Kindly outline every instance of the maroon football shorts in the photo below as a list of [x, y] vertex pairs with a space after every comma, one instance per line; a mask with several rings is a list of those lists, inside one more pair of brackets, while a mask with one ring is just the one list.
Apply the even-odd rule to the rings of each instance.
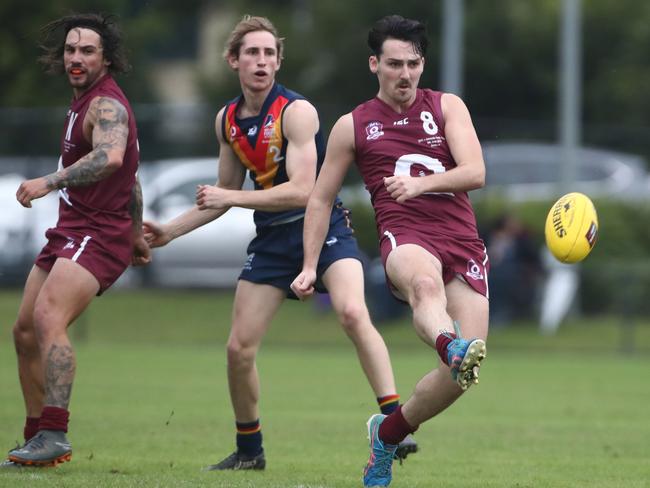
[[94, 236], [86, 235], [82, 232], [65, 230], [57, 228], [51, 228], [46, 231], [47, 243], [36, 258], [35, 265], [50, 273], [57, 258], [66, 258], [76, 262], [85, 268], [98, 280], [100, 287], [98, 294], [99, 296], [116, 281], [130, 264], [130, 260], [126, 256], [130, 257], [131, 249], [130, 241], [121, 249], [112, 248], [110, 253], [100, 240]]
[[[474, 290], [489, 299], [488, 279], [489, 263], [485, 245], [481, 239], [456, 239], [441, 235], [437, 235], [421, 230], [395, 228], [390, 231], [386, 230], [380, 240], [380, 248], [382, 260], [385, 268], [387, 258], [391, 251], [398, 246], [406, 244], [414, 244], [421, 247], [436, 257], [442, 265], [442, 276], [445, 284], [449, 283], [454, 277], [460, 277]], [[396, 289], [388, 280], [391, 290], [395, 293]]]

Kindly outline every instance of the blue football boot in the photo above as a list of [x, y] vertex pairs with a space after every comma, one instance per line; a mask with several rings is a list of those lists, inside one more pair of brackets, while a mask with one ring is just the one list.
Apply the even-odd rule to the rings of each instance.
[[389, 486], [392, 478], [392, 465], [398, 446], [384, 444], [379, 438], [379, 427], [386, 416], [382, 414], [376, 414], [371, 416], [367, 423], [370, 449], [370, 457], [364, 471], [363, 482], [365, 487], [382, 487]]
[[481, 362], [486, 356], [486, 346], [484, 341], [480, 339], [471, 339], [469, 340], [461, 338], [460, 329], [456, 321], [454, 323], [456, 337], [447, 345], [447, 358], [453, 379], [458, 383], [462, 390], [466, 390], [473, 384], [477, 384]]

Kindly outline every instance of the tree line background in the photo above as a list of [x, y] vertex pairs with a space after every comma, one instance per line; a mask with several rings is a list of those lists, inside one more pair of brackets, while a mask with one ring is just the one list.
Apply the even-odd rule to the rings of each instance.
[[[345, 0], [234, 0], [226, 1], [184, 0], [110, 0], [96, 1], [62, 0], [55, 2], [27, 0], [4, 0], [0, 6], [2, 25], [0, 32], [0, 126], [5, 134], [0, 145], [0, 154], [56, 154], [62, 116], [59, 108], [67, 105], [71, 92], [63, 78], [48, 78], [37, 65], [39, 30], [45, 23], [71, 11], [98, 11], [114, 13], [121, 19], [133, 68], [129, 75], [119, 78], [139, 117], [143, 160], [173, 156], [212, 155], [216, 153], [212, 122], [217, 109], [238, 93], [238, 82], [220, 57], [227, 32], [244, 13], [269, 16], [286, 39], [286, 58], [277, 79], [311, 99], [320, 111], [326, 133], [338, 116], [376, 94], [376, 79], [368, 72], [366, 38], [369, 26], [384, 14], [397, 13], [426, 22], [431, 42], [421, 86], [439, 87], [442, 1], [401, 0], [376, 0], [371, 3]], [[555, 140], [557, 134], [559, 47], [561, 0], [465, 0], [464, 97], [473, 114], [481, 140]], [[650, 65], [646, 48], [650, 43], [650, 3], [631, 0], [583, 0], [583, 143], [642, 154], [650, 160]], [[196, 91], [199, 95], [188, 112], [164, 110], [166, 102], [154, 87], [152, 65], [177, 60], [197, 60], [200, 43], [199, 25], [208, 10], [217, 12], [225, 26], [208, 54], [217, 68], [207, 71], [196, 61]], [[174, 141], [160, 126], [185, 126], [189, 129]]]

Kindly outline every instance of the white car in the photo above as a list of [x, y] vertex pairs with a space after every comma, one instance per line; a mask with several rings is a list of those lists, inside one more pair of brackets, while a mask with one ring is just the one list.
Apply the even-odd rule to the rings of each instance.
[[[143, 269], [146, 283], [156, 286], [185, 287], [233, 287], [246, 259], [246, 247], [255, 234], [255, 226], [253, 220], [253, 209], [232, 208], [218, 219], [176, 239], [163, 247], [153, 249], [153, 262]], [[191, 208], [195, 203], [196, 188], [200, 184], [215, 184], [219, 167], [217, 158], [167, 160], [142, 165], [141, 176], [144, 204], [144, 219], [165, 223]], [[244, 189], [252, 189], [252, 184], [248, 178]]]
[[0, 221], [0, 283], [7, 285], [22, 285], [25, 280], [34, 260], [46, 242], [45, 231], [56, 224], [58, 217], [58, 197], [56, 193], [51, 193], [44, 197], [33, 201], [31, 208], [24, 208], [16, 199], [16, 192], [20, 184], [28, 178], [18, 173], [11, 173], [0, 176], [0, 204], [3, 210], [3, 217]]
[[[485, 188], [471, 194], [477, 196], [498, 195], [512, 201], [519, 201], [553, 199], [561, 194], [562, 165], [565, 164], [561, 146], [556, 144], [513, 142], [488, 142], [482, 144], [487, 173]], [[597, 148], [582, 147], [577, 149], [577, 162], [575, 170], [575, 180], [571, 185], [570, 191], [580, 191], [592, 197], [607, 197], [619, 199], [647, 199], [650, 188], [650, 179], [643, 158], [635, 155]]]
[[[234, 287], [247, 256], [246, 247], [255, 234], [252, 209], [232, 208], [217, 220], [173, 241], [164, 247], [153, 249], [153, 262], [146, 267], [129, 269], [118, 281], [115, 286], [135, 286], [141, 284], [170, 287]], [[22, 207], [14, 197], [20, 183], [27, 178], [18, 172], [0, 176], [0, 203], [5, 211], [0, 224], [0, 283], [7, 285], [22, 285], [35, 258], [46, 242], [45, 231], [57, 223], [59, 199], [56, 191], [34, 201], [29, 209]], [[139, 173], [143, 191], [144, 207], [144, 219], [165, 223], [194, 206], [197, 184], [214, 184], [217, 178], [218, 164], [217, 158], [199, 159], [174, 159], [141, 164]], [[244, 189], [252, 189], [252, 183], [247, 178]]]

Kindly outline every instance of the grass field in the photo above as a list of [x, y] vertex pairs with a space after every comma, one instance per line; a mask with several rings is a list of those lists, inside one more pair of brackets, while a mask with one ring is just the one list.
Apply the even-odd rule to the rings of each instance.
[[[358, 365], [352, 348], [330, 313], [317, 313], [307, 304], [287, 303], [275, 321], [259, 356], [262, 391], [261, 410], [268, 464], [266, 472], [202, 473], [201, 467], [218, 461], [234, 449], [234, 425], [226, 386], [224, 346], [229, 325], [231, 295], [206, 292], [115, 292], [98, 299], [73, 328], [78, 363], [69, 436], [74, 448], [73, 461], [54, 469], [0, 471], [0, 486], [123, 487], [359, 487], [367, 452], [365, 420], [377, 407]], [[422, 426], [416, 435], [422, 450], [394, 469], [393, 487], [627, 487], [650, 487], [650, 321], [639, 321], [634, 332], [634, 353], [621, 354], [621, 347], [633, 345], [616, 319], [570, 323], [554, 337], [541, 337], [531, 325], [522, 324], [493, 332], [488, 343], [488, 358], [482, 370], [481, 382], [448, 411]], [[15, 359], [10, 332], [18, 304], [19, 292], [0, 292], [0, 438], [8, 450], [20, 439], [24, 412], [15, 370]], [[433, 353], [417, 340], [406, 320], [381, 326], [391, 353], [401, 394], [406, 397], [419, 377], [436, 363]]]

